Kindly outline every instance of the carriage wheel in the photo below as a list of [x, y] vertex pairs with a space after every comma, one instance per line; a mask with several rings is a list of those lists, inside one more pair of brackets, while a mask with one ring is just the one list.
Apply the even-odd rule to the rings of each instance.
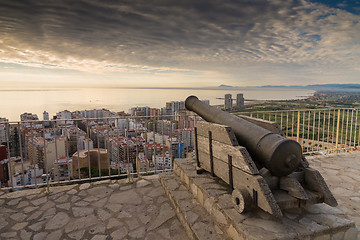
[[248, 211], [251, 207], [252, 198], [251, 197], [247, 190], [243, 189], [234, 189], [232, 193], [232, 200], [234, 204], [236, 210], [240, 213], [242, 213]]

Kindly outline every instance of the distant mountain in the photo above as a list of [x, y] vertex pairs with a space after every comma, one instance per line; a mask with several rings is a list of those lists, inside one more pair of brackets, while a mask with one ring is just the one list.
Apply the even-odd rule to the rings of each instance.
[[340, 89], [347, 88], [360, 88], [360, 84], [317, 84], [315, 85], [308, 85], [305, 87], [312, 88], [342, 88]]
[[217, 87], [219, 88], [235, 88], [233, 89], [240, 88], [305, 88], [314, 90], [335, 91], [360, 91], [360, 84], [320, 84], [306, 85], [300, 86], [302, 85], [271, 85], [255, 86], [243, 87], [233, 86], [222, 84]]
[[306, 86], [293, 85], [287, 86], [289, 85], [262, 85], [264, 86], [260, 86], [260, 88], [288, 88], [286, 87], [293, 88], [303, 88]]

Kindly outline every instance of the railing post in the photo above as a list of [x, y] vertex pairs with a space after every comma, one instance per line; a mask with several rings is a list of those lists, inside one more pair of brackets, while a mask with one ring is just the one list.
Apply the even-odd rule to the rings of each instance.
[[336, 138], [336, 145], [335, 143], [336, 151], [336, 155], [338, 152], [338, 147], [339, 133], [340, 117], [340, 109], [338, 109], [337, 123]]
[[297, 124], [297, 139], [296, 137], [297, 141], [298, 142], [299, 142], [300, 128], [300, 111], [298, 111]]
[[14, 175], [12, 169], [11, 160], [10, 143], [10, 135], [9, 137], [10, 131], [10, 125], [8, 121], [5, 124], [5, 129], [7, 145], [7, 150], [8, 166], [10, 170], [10, 174], [9, 175], [11, 187], [12, 189], [14, 188], [13, 175]]

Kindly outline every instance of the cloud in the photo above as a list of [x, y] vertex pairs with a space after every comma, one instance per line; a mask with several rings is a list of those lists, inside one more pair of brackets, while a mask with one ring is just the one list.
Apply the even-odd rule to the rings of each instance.
[[177, 1], [171, 2], [163, 0], [115, 1], [86, 0], [74, 1], [50, 1], [41, 0], [15, 1], [5, 0], [0, 3], [0, 21], [2, 26], [0, 32], [0, 61], [44, 68], [69, 69], [100, 74], [106, 72], [157, 74], [206, 74], [214, 71], [228, 76], [229, 81], [247, 81], [255, 78], [267, 80], [265, 69], [279, 76], [291, 77], [290, 72], [306, 70], [309, 74], [303, 78], [321, 77], [328, 72], [342, 72], [352, 80], [357, 73], [360, 62], [360, 16], [347, 11], [313, 2], [285, 0], [267, 1], [260, 0], [224, 1], [213, 0], [201, 1]]

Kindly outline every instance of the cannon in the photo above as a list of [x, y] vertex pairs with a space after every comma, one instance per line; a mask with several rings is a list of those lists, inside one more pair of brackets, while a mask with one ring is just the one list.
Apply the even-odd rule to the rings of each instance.
[[204, 119], [209, 122], [226, 125], [232, 128], [240, 145], [244, 146], [249, 152], [251, 156], [256, 162], [261, 163], [275, 176], [285, 176], [291, 173], [299, 166], [302, 155], [302, 150], [300, 144], [294, 140], [288, 139], [278, 134], [258, 126], [236, 116], [220, 110], [202, 102], [195, 96], [190, 96], [185, 100], [185, 105], [188, 110], [196, 112], [198, 114]]
[[286, 138], [276, 124], [271, 122], [247, 117], [238, 117], [202, 102], [195, 96], [189, 96], [185, 102], [185, 107], [189, 110], [194, 112], [207, 121], [197, 121], [195, 129], [195, 148], [198, 171], [203, 170], [210, 172], [212, 176], [220, 178], [230, 186], [234, 207], [241, 213], [255, 208], [259, 208], [277, 217], [281, 217], [283, 209], [298, 208], [313, 204], [324, 202], [331, 206], [336, 206], [337, 203], [321, 175], [317, 170], [311, 168], [302, 153], [302, 149], [299, 143], [293, 140]]

